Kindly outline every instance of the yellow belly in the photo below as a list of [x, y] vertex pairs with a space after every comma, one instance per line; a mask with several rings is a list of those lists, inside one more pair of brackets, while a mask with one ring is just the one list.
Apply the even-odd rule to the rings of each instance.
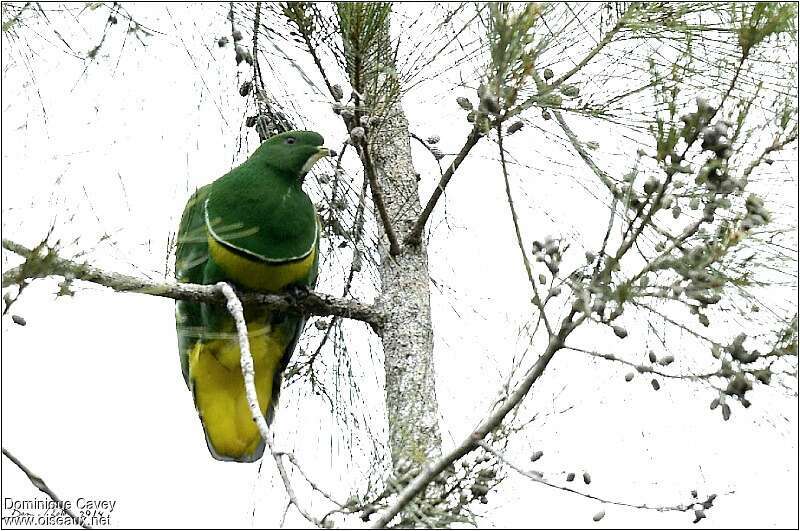
[[313, 265], [317, 250], [315, 246], [306, 258], [285, 264], [270, 264], [247, 259], [230, 251], [218, 242], [209, 233], [208, 238], [210, 255], [223, 271], [239, 284], [254, 290], [276, 292], [281, 290], [287, 286], [305, 279]]
[[[217, 339], [207, 342], [198, 342], [190, 353], [189, 365], [196, 405], [202, 420], [209, 441], [217, 455], [239, 460], [253, 454], [261, 442], [260, 434], [248, 407], [240, 365], [240, 349], [234, 333], [230, 338]], [[273, 378], [285, 349], [287, 338], [277, 330], [264, 323], [248, 325], [248, 332], [255, 370], [255, 381], [259, 404], [262, 414], [266, 414], [272, 395]]]

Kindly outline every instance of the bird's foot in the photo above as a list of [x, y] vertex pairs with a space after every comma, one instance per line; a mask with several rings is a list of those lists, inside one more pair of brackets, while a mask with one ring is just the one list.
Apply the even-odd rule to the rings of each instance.
[[290, 286], [286, 288], [286, 294], [296, 303], [300, 302], [309, 296], [311, 292], [308, 286], [295, 284]]

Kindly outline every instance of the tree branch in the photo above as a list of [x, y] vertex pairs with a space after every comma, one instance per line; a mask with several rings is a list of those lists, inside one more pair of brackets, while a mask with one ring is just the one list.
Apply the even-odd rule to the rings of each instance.
[[274, 444], [269, 428], [260, 408], [255, 384], [254, 363], [249, 344], [249, 337], [242, 304], [233, 288], [225, 282], [220, 282], [213, 287], [225, 298], [227, 308], [235, 322], [240, 350], [240, 364], [243, 377], [247, 401], [253, 420], [256, 424], [261, 435], [268, 447], [274, 459], [291, 504], [295, 505], [300, 513], [310, 522], [319, 526], [319, 521], [308, 513], [298, 502], [289, 478], [281, 459], [282, 454], [274, 451]]
[[2, 447], [2, 454], [4, 455], [25, 474], [33, 485], [55, 502], [60, 510], [73, 519], [73, 521], [85, 529], [91, 529], [91, 527], [85, 523], [83, 519], [75, 515], [68, 507], [50, 488], [43, 479], [34, 473], [4, 447]]
[[[30, 278], [42, 278], [55, 275], [94, 283], [108, 287], [120, 292], [132, 292], [194, 302], [217, 303], [225, 302], [225, 298], [215, 286], [150, 280], [130, 275], [108, 271], [86, 264], [62, 258], [50, 249], [45, 253], [37, 253], [11, 240], [3, 239], [2, 244], [4, 248], [25, 258], [32, 267], [14, 268], [4, 273], [2, 279], [3, 285], [17, 284]], [[238, 294], [244, 304], [257, 304], [280, 311], [308, 313], [312, 315], [345, 317], [365, 322], [371, 325], [379, 333], [383, 325], [383, 313], [372, 305], [367, 305], [356, 301], [313, 292], [300, 297], [288, 295], [262, 293], [249, 291]]]
[[441, 178], [411, 231], [405, 239], [405, 243], [409, 245], [415, 245], [419, 243], [426, 224], [432, 212], [450, 180], [455, 172], [467, 156], [470, 151], [477, 143], [482, 136], [477, 127], [473, 127], [464, 144]]
[[369, 182], [373, 200], [374, 203], [389, 241], [389, 255], [396, 256], [400, 254], [400, 245], [395, 231], [392, 226], [383, 197], [383, 193], [371, 156], [367, 147], [366, 142], [362, 142], [360, 149], [364, 166]]
[[586, 318], [582, 316], [573, 321], [576, 311], [572, 309], [561, 323], [558, 333], [552, 336], [544, 352], [518, 385], [460, 444], [439, 458], [428, 462], [422, 467], [422, 471], [400, 492], [392, 504], [382, 512], [378, 518], [370, 527], [374, 529], [383, 528], [432, 481], [452, 463], [478, 448], [483, 438], [500, 425], [507, 414], [521, 402], [541, 375], [558, 350], [562, 349], [565, 338]]

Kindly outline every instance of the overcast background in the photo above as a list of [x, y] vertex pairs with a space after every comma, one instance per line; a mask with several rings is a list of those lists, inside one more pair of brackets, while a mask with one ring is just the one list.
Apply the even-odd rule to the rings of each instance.
[[[53, 11], [54, 27], [32, 20], [32, 28], [19, 28], [15, 41], [3, 37], [2, 166], [3, 236], [32, 247], [54, 226], [65, 256], [79, 254], [99, 267], [163, 278], [169, 237], [191, 192], [239, 164], [259, 144], [255, 131], [242, 126], [248, 102], [238, 95], [238, 85], [251, 75], [244, 65], [236, 70], [231, 47], [217, 48], [216, 39], [229, 31], [225, 5], [129, 5], [136, 20], [158, 31], [141, 42], [121, 24], [111, 27], [94, 61], [74, 57], [54, 33], [55, 27], [81, 58], [100, 40], [108, 13], [104, 7], [73, 20]], [[178, 362], [172, 301], [79, 284], [74, 297], [56, 297], [57, 279], [35, 282], [12, 308], [28, 322], [24, 328], [2, 318], [2, 443], [66, 500], [87, 497], [118, 500], [111, 524], [120, 527], [276, 527], [286, 500], [273, 465], [219, 463], [211, 458]], [[707, 408], [715, 393], [690, 381], [664, 381], [658, 393], [643, 376], [624, 383], [625, 368], [563, 350], [529, 398], [538, 417], [512, 452], [521, 465], [535, 448], [546, 453], [534, 466], [555, 481], [569, 471], [591, 471], [593, 483], [576, 488], [605, 498], [658, 505], [688, 503], [690, 490], [720, 495], [700, 527], [792, 527], [797, 525], [797, 393], [774, 388], [754, 390], [751, 409], [736, 407], [729, 423]], [[438, 394], [445, 448], [464, 437], [492, 403], [515, 357], [524, 353], [532, 305], [507, 208], [494, 145], [486, 143], [473, 152], [452, 183], [432, 225], [430, 248]], [[570, 239], [577, 257], [603, 240], [608, 210], [584, 183], [593, 179], [563, 141], [530, 128], [507, 141], [521, 166], [511, 168], [528, 240], [556, 233]], [[688, 527], [692, 516], [612, 507], [533, 483], [512, 472], [484, 507], [487, 525], [523, 527]], [[274, 429], [280, 447], [294, 449], [309, 474], [345, 499], [374, 460], [358, 442], [356, 456], [348, 456], [346, 426], [332, 421], [324, 403], [300, 380], [284, 396]], [[413, 88], [403, 99], [414, 132], [423, 137], [438, 133], [444, 153], [457, 152], [469, 128], [454, 97], [475, 93], [458, 85], [455, 73]], [[321, 132], [329, 146], [339, 150], [345, 134], [327, 99], [313, 89], [269, 47], [266, 53], [280, 79], [273, 92], [295, 104], [301, 126]], [[386, 436], [381, 403], [382, 360], [362, 325], [352, 325], [347, 336], [353, 361], [351, 378], [359, 382], [358, 417], [371, 424], [375, 437]], [[632, 337], [619, 343], [606, 328], [589, 328], [576, 343], [638, 358], [655, 345], [642, 322], [626, 322]], [[766, 206], [796, 220], [796, 152], [791, 150], [772, 167], [786, 179], [771, 187]], [[620, 170], [636, 151], [606, 125], [582, 121], [576, 129], [583, 140], [598, 140], [610, 166]], [[2, 496], [20, 499], [41, 496], [17, 468], [2, 459]], [[415, 162], [422, 175], [422, 198], [428, 195], [439, 172], [428, 155], [414, 143]], [[338, 294], [342, 267], [331, 261], [320, 290]], [[680, 361], [696, 344], [671, 331], [669, 351]], [[355, 294], [368, 302], [375, 293], [368, 267], [357, 280]], [[356, 191], [361, 186], [354, 157], [347, 159]], [[738, 329], [713, 330], [714, 337], [728, 341]], [[796, 297], [795, 291], [774, 294], [775, 305]], [[19, 260], [3, 251], [4, 270]], [[590, 517], [603, 507], [608, 515], [597, 524]], [[320, 334], [310, 331], [307, 344], [313, 349]], [[305, 523], [292, 511], [287, 525]], [[292, 50], [302, 68], [308, 61]], [[329, 357], [322, 367], [337, 366]]]

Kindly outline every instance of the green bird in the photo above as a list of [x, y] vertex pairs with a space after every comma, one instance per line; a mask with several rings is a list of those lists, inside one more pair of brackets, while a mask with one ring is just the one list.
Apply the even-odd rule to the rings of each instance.
[[[197, 190], [186, 204], [179, 227], [176, 254], [176, 277], [179, 282], [202, 284], [229, 282], [241, 288], [269, 292], [314, 287], [317, 278], [320, 225], [313, 203], [302, 189], [303, 178], [317, 160], [332, 153], [323, 144], [322, 136], [312, 131], [290, 131], [269, 138], [242, 164], [215, 181]], [[191, 392], [204, 429], [207, 445], [214, 459], [251, 463], [262, 456], [265, 444], [248, 409], [240, 363], [240, 352], [233, 320], [224, 305], [180, 301], [175, 305], [180, 359], [183, 375]], [[256, 390], [262, 413], [271, 421], [280, 389], [281, 375], [298, 340], [306, 318], [253, 305], [244, 307], [251, 350], [254, 361]]]

